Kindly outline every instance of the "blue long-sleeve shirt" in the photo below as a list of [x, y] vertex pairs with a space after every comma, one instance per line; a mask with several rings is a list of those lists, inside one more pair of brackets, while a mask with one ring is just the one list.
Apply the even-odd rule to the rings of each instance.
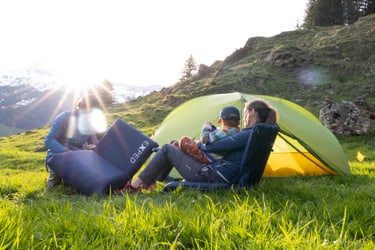
[[215, 142], [215, 141], [237, 133], [241, 130], [240, 129], [236, 127], [226, 127], [222, 129], [212, 129], [212, 127], [207, 125], [205, 125], [202, 127], [201, 134], [201, 142], [205, 144], [207, 144]]
[[227, 137], [206, 145], [200, 144], [200, 147], [204, 150], [210, 153], [216, 153], [224, 155], [222, 159], [215, 162], [211, 164], [211, 167], [221, 174], [224, 180], [232, 183], [239, 174], [240, 170], [241, 163], [246, 146], [250, 135], [252, 131], [252, 128], [245, 128], [240, 132], [234, 135]]
[[79, 150], [83, 149], [83, 145], [87, 143], [96, 145], [98, 142], [96, 135], [90, 135], [82, 134], [79, 130], [77, 124], [77, 120], [79, 116], [80, 110], [78, 109], [76, 110], [63, 112], [57, 115], [52, 124], [50, 130], [45, 139], [44, 145], [48, 148], [46, 159], [46, 161], [51, 157], [56, 154], [64, 152], [70, 150]]
[[[223, 128], [219, 129], [218, 129], [210, 124], [205, 124], [202, 126], [201, 133], [201, 143], [206, 144], [210, 144], [225, 137], [233, 135], [240, 132], [240, 128], [238, 127], [228, 127], [224, 126]], [[219, 154], [211, 152], [210, 153], [203, 151], [203, 152], [210, 161], [212, 161], [216, 159], [221, 159], [223, 154]]]

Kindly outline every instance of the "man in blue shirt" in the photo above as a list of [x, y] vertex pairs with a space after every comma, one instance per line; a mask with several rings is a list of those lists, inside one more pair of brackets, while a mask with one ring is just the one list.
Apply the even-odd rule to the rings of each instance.
[[[99, 108], [100, 104], [97, 98], [92, 95], [88, 95], [79, 100], [76, 110], [62, 112], [56, 116], [52, 124], [49, 132], [45, 139], [45, 145], [48, 149], [46, 159], [46, 163], [53, 155], [65, 152], [85, 149], [88, 150], [94, 150], [98, 141], [96, 132], [90, 119], [90, 115], [92, 111]], [[58, 185], [62, 184], [63, 180], [47, 165], [46, 166], [49, 176], [47, 182], [47, 187], [51, 189]]]

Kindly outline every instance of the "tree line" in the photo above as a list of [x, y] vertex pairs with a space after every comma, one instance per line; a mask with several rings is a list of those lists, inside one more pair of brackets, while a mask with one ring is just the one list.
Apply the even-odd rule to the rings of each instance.
[[306, 13], [304, 21], [303, 27], [322, 26], [348, 25], [353, 23], [359, 19], [359, 18], [370, 14], [375, 13], [375, 0], [310, 0], [307, 5]]

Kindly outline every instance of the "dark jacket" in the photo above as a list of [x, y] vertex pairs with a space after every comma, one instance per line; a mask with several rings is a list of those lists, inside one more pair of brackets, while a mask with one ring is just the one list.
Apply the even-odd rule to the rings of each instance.
[[93, 144], [97, 144], [98, 141], [96, 135], [94, 134], [89, 135], [81, 133], [79, 129], [78, 130], [77, 120], [79, 116], [80, 110], [76, 110], [63, 112], [56, 116], [55, 120], [53, 122], [50, 130], [45, 139], [45, 145], [48, 149], [46, 160], [47, 160], [55, 154], [61, 153], [70, 150], [81, 150], [85, 143]]
[[235, 178], [239, 175], [242, 158], [250, 135], [252, 131], [252, 128], [245, 128], [240, 132], [232, 136], [227, 137], [219, 140], [211, 144], [205, 145], [199, 144], [202, 150], [212, 153], [224, 154], [224, 157], [222, 159], [210, 164], [211, 169], [212, 168], [222, 177], [223, 181], [231, 183], [235, 182], [237, 180]]

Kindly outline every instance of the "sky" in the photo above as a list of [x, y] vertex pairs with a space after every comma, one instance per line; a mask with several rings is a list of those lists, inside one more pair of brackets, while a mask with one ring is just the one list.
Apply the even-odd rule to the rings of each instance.
[[235, 51], [243, 47], [249, 38], [257, 36], [271, 37], [285, 31], [296, 30], [297, 24], [302, 25], [308, 0], [167, 0], [53, 0], [1, 0], [0, 5], [0, 71], [9, 71], [35, 67], [50, 71], [57, 75], [60, 81], [68, 85], [98, 83], [104, 80], [129, 85], [154, 85], [169, 86], [175, 84], [181, 76], [185, 61], [192, 55], [197, 64], [204, 64], [209, 66], [217, 60], [223, 60]]

